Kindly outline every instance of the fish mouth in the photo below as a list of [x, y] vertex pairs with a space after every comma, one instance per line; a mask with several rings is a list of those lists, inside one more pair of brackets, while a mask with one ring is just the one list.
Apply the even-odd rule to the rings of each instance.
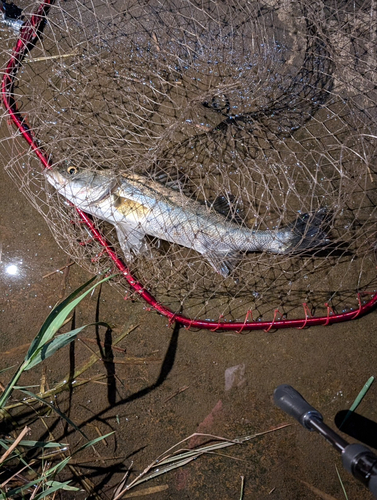
[[[95, 187], [99, 192], [97, 196], [93, 196], [96, 190], [90, 188], [90, 182], [89, 186], [84, 184], [80, 190], [79, 188], [75, 197], [79, 197], [80, 192], [86, 193], [87, 197], [86, 204], [88, 206], [99, 203], [111, 195], [118, 185], [117, 179], [104, 180], [103, 184]], [[67, 178], [58, 171], [56, 170], [48, 170], [46, 174], [47, 179], [56, 190], [58, 192], [65, 197], [67, 197], [67, 189], [73, 180]], [[71, 190], [73, 195], [75, 193]]]
[[65, 187], [68, 182], [68, 180], [63, 177], [58, 171], [54, 170], [46, 170], [45, 173], [47, 179], [59, 192], [59, 188], [61, 188]]

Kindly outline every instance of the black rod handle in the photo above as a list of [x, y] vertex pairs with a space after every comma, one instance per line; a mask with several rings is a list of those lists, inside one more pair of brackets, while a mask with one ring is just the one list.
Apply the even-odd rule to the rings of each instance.
[[296, 419], [301, 425], [310, 430], [314, 430], [309, 421], [313, 418], [320, 421], [324, 420], [321, 413], [313, 407], [302, 397], [300, 393], [291, 386], [287, 384], [284, 384], [277, 387], [274, 392], [274, 403], [286, 413]]

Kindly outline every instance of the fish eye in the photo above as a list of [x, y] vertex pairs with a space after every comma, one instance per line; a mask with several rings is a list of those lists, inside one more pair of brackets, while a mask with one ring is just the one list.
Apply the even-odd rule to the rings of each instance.
[[67, 173], [71, 175], [72, 175], [76, 174], [78, 170], [75, 166], [72, 165], [67, 168]]

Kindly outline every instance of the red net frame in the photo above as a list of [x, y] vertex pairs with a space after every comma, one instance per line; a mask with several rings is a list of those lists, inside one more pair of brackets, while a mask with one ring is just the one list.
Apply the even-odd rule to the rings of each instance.
[[[176, 313], [162, 304], [152, 295], [133, 277], [128, 268], [114, 251], [109, 243], [95, 226], [90, 217], [75, 206], [77, 212], [95, 240], [99, 243], [132, 289], [150, 306], [169, 320], [169, 324], [176, 322], [188, 328], [196, 328], [214, 331], [233, 331], [237, 333], [254, 330], [264, 330], [268, 332], [272, 329], [293, 328], [302, 329], [306, 327], [318, 325], [327, 325], [356, 319], [370, 311], [375, 305], [377, 301], [377, 292], [364, 292], [358, 294], [358, 301], [359, 305], [357, 309], [336, 314], [327, 306], [327, 315], [316, 317], [310, 316], [310, 312], [306, 304], [302, 303], [304, 317], [297, 319], [281, 319], [279, 311], [275, 310], [273, 319], [269, 321], [249, 321], [252, 316], [252, 310], [247, 310], [244, 322], [233, 322], [223, 321], [221, 316], [218, 321], [195, 319]], [[20, 68], [25, 55], [36, 43], [53, 0], [44, 0], [38, 7], [33, 15], [25, 22], [20, 31], [19, 37], [4, 71], [2, 82], [2, 100], [9, 117], [37, 156], [45, 169], [50, 169], [52, 166], [50, 158], [38, 144], [23, 115], [19, 111], [14, 96], [14, 87], [15, 79]], [[361, 298], [365, 295], [370, 295], [370, 299], [363, 304]]]

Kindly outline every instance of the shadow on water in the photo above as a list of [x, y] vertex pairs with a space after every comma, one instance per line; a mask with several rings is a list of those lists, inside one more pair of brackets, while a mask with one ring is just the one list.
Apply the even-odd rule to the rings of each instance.
[[106, 371], [107, 389], [107, 396], [109, 405], [114, 406], [116, 402], [116, 384], [115, 371], [114, 356], [112, 348], [112, 331], [110, 327], [107, 328], [103, 345], [101, 343], [99, 331], [100, 313], [100, 303], [102, 288], [102, 286], [100, 286], [97, 299], [95, 318], [96, 325], [95, 332], [98, 349]]
[[[116, 392], [115, 381], [115, 364], [112, 362], [113, 356], [111, 349], [111, 330], [108, 330], [105, 335], [105, 348], [103, 352], [105, 356], [103, 359], [111, 360], [105, 364], [108, 376], [110, 377], [108, 389], [108, 396], [109, 406], [92, 416], [84, 422], [80, 424], [80, 427], [84, 427], [94, 421], [100, 421], [111, 428], [111, 426], [105, 419], [101, 418], [109, 409], [129, 403], [145, 396], [163, 384], [173, 367], [175, 361], [178, 344], [179, 333], [181, 325], [176, 323], [174, 327], [164, 359], [162, 363], [159, 375], [154, 383], [127, 397], [116, 402], [115, 399]], [[91, 498], [101, 491], [111, 479], [115, 473], [127, 472], [123, 462], [146, 447], [144, 445], [137, 450], [135, 450], [121, 461], [108, 467], [98, 466], [90, 466], [91, 472], [85, 476], [89, 477], [96, 478], [103, 476], [92, 492]], [[66, 436], [75, 431], [71, 431], [64, 436]], [[110, 354], [109, 358], [106, 357]]]
[[[97, 343], [100, 350], [100, 355], [106, 369], [108, 384], [107, 398], [109, 403], [107, 407], [97, 413], [93, 413], [91, 417], [84, 422], [80, 423], [78, 427], [83, 428], [93, 422], [101, 422], [113, 431], [112, 425], [103, 416], [112, 408], [121, 406], [144, 397], [162, 385], [173, 368], [177, 352], [179, 332], [182, 325], [176, 323], [174, 327], [166, 353], [158, 376], [155, 382], [131, 395], [116, 402], [116, 377], [114, 359], [112, 348], [112, 332], [110, 328], [107, 329], [103, 344], [100, 340], [98, 328], [96, 330]], [[92, 462], [81, 466], [86, 469], [85, 478], [97, 479], [95, 487], [88, 498], [98, 498], [98, 495], [116, 473], [123, 474], [129, 469], [124, 462], [143, 450], [147, 446], [141, 446], [111, 465], [105, 467], [103, 463], [96, 466]], [[59, 427], [61, 420], [58, 418], [49, 420], [49, 428], [40, 437], [41, 441], [47, 440]], [[20, 417], [24, 423], [35, 421], [36, 415], [34, 409], [29, 409], [18, 416], [15, 425], [19, 425]], [[57, 437], [58, 442], [77, 431], [65, 421], [61, 437]], [[69, 355], [70, 366], [69, 373], [73, 374], [75, 369], [74, 354], [74, 344], [72, 342]], [[68, 408], [63, 411], [68, 418], [72, 408], [72, 384], [69, 384]], [[4, 434], [10, 432], [13, 423], [3, 421], [1, 430]], [[97, 322], [99, 316], [100, 292], [97, 299], [96, 316]], [[25, 455], [31, 461], [34, 457], [35, 451], [31, 451]], [[48, 407], [38, 412], [40, 416], [44, 413], [49, 411]], [[75, 316], [72, 320], [72, 327], [75, 327]], [[75, 478], [80, 482], [80, 477]]]

